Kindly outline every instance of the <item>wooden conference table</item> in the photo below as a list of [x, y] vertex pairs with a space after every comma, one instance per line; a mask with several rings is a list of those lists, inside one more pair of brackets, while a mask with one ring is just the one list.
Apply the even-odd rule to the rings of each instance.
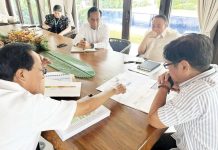
[[[139, 150], [149, 150], [152, 146], [158, 139], [165, 130], [156, 129], [148, 125], [147, 118], [147, 114], [129, 107], [121, 104], [115, 101], [110, 99], [104, 105], [112, 111], [110, 116], [80, 133], [63, 142], [54, 131], [46, 131], [41, 134], [52, 143], [55, 149], [60, 150]], [[72, 39], [61, 36], [47, 31], [42, 30], [38, 32], [43, 33], [48, 40], [50, 49], [68, 54], [89, 64], [92, 66], [96, 73], [95, 77], [88, 79], [76, 79], [77, 81], [82, 82], [81, 97], [83, 97], [89, 94], [95, 94], [99, 92], [95, 89], [105, 82], [118, 74], [123, 72], [127, 70], [128, 65], [123, 64], [124, 59], [130, 56], [127, 55], [103, 49], [96, 52], [88, 53], [70, 53], [69, 49], [72, 45]], [[17, 25], [9, 25], [5, 26], [0, 26], [0, 33], [4, 33], [21, 26]], [[57, 44], [65, 43], [68, 45], [63, 48], [57, 48]]]

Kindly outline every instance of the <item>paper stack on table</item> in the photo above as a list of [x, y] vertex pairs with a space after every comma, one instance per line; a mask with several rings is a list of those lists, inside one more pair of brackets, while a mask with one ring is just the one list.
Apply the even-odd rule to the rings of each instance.
[[72, 75], [70, 74], [66, 74], [59, 72], [50, 72], [46, 74], [45, 79], [45, 94], [46, 96], [55, 97], [78, 97], [80, 96], [81, 86], [81, 82], [72, 82]]

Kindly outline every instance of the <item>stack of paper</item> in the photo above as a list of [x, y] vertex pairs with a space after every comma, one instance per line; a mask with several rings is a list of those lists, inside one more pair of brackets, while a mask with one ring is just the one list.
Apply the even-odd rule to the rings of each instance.
[[72, 75], [68, 74], [66, 74], [59, 72], [49, 72], [45, 77], [45, 94], [46, 96], [55, 97], [78, 97], [80, 96], [81, 86], [81, 82], [72, 82]]
[[99, 108], [87, 115], [81, 116], [82, 117], [77, 117], [73, 118], [71, 125], [65, 130], [56, 130], [56, 131], [60, 138], [64, 141], [69, 138], [86, 129], [94, 124], [95, 124], [105, 118], [109, 116], [110, 114], [110, 110], [105, 107], [103, 105], [99, 107]]
[[57, 80], [61, 81], [72, 82], [72, 80], [74, 77], [74, 75], [72, 74], [68, 74], [61, 72], [47, 72], [49, 73], [45, 74], [45, 79]]

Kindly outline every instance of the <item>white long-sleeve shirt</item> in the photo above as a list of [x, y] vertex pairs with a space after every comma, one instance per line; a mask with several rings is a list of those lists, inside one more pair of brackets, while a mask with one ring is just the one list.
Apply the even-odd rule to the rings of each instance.
[[40, 136], [41, 131], [50, 130], [58, 130], [67, 128], [70, 124], [76, 110], [77, 105], [76, 101], [57, 101], [39, 94], [34, 95], [30, 93], [18, 84], [14, 82], [4, 81], [6, 80], [0, 80], [0, 150], [35, 150]]
[[75, 45], [80, 42], [83, 38], [85, 38], [87, 42], [94, 44], [94, 48], [103, 48], [107, 49], [109, 45], [109, 30], [106, 24], [101, 23], [97, 29], [95, 30], [94, 30], [90, 27], [89, 23], [87, 23], [83, 25], [80, 29], [78, 33], [74, 39], [73, 42], [74, 46]]

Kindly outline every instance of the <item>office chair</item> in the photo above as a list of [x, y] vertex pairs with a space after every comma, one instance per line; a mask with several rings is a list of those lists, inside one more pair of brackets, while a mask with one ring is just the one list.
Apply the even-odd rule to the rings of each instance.
[[115, 51], [120, 52], [125, 54], [129, 54], [130, 49], [131, 45], [130, 41], [129, 41], [125, 39], [110, 38], [109, 37], [109, 41], [111, 48], [112, 46], [113, 51]]

